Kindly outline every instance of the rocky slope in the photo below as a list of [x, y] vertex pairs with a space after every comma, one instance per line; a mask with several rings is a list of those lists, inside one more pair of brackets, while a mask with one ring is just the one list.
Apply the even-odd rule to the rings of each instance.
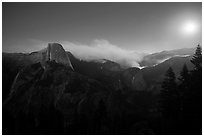
[[[20, 134], [30, 133], [37, 134], [41, 133], [42, 129], [45, 134], [53, 134], [58, 133], [62, 134], [66, 132], [70, 127], [75, 126], [73, 121], [77, 115], [82, 116], [88, 117], [93, 116], [95, 112], [98, 107], [100, 101], [107, 102], [108, 96], [109, 91], [102, 85], [98, 82], [92, 79], [90, 79], [73, 71], [68, 67], [62, 64], [57, 63], [54, 61], [49, 61], [44, 64], [46, 68], [45, 70], [40, 63], [36, 63], [26, 67], [26, 68], [21, 70], [16, 77], [12, 86], [10, 94], [8, 98], [4, 102], [3, 106], [4, 116], [5, 120], [13, 119], [13, 125], [16, 130], [15, 133]], [[12, 129], [8, 126], [4, 126], [4, 130], [8, 131]], [[48, 114], [49, 112], [55, 114]]]

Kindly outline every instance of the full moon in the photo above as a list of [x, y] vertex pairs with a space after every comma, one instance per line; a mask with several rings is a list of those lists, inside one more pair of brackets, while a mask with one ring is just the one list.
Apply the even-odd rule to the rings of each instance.
[[186, 35], [192, 35], [196, 33], [197, 31], [198, 26], [196, 22], [190, 21], [185, 22], [182, 26], [182, 32]]

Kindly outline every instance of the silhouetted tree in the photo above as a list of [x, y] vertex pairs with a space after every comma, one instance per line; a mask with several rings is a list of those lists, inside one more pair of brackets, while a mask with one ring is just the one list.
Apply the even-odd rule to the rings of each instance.
[[182, 94], [182, 98], [181, 102], [182, 106], [182, 114], [181, 116], [183, 120], [182, 123], [182, 128], [183, 128], [182, 132], [186, 134], [202, 134], [202, 54], [201, 47], [202, 46], [198, 45], [195, 54], [191, 60], [192, 64], [193, 62], [194, 68], [192, 71], [188, 71], [188, 70], [185, 64], [180, 74], [180, 79], [179, 77], [180, 82], [179, 89]]
[[160, 108], [163, 116], [168, 118], [177, 116], [177, 113], [179, 109], [179, 100], [178, 102], [179, 97], [177, 89], [176, 78], [172, 68], [170, 67], [167, 71], [165, 76], [166, 76], [162, 84], [161, 95], [160, 93], [161, 97]]
[[193, 59], [192, 57], [191, 61], [194, 65], [194, 70], [191, 71], [191, 94], [193, 98], [195, 96], [198, 97], [201, 101], [202, 97], [202, 54], [201, 47], [202, 46], [198, 45], [195, 53]]
[[183, 106], [185, 98], [186, 100], [186, 95], [189, 94], [190, 78], [190, 74], [188, 69], [186, 65], [187, 64], [184, 64], [181, 72], [180, 73], [180, 77], [178, 79], [180, 82], [179, 86], [177, 87], [179, 87], [180, 103], [181, 111], [183, 111]]
[[196, 47], [196, 51], [192, 59], [191, 60], [191, 61], [194, 65], [194, 69], [196, 70], [200, 70], [202, 66], [202, 50], [200, 45], [198, 43], [197, 49]]
[[184, 83], [188, 81], [189, 79], [189, 71], [186, 65], [187, 64], [184, 64], [181, 72], [180, 73], [180, 77], [178, 79], [182, 82], [180, 83]]
[[[202, 95], [202, 50], [200, 45], [198, 45], [195, 53], [192, 59], [191, 60], [191, 61], [194, 65], [194, 70], [191, 71], [191, 75], [192, 87], [194, 89], [191, 89], [197, 91], [201, 94], [198, 96]], [[196, 93], [197, 94], [196, 92], [192, 92], [192, 93]]]
[[190, 85], [189, 89], [189, 93], [186, 95], [187, 99], [185, 102], [185, 116], [191, 126], [190, 125], [191, 133], [188, 134], [202, 134], [202, 50], [200, 45], [198, 45], [195, 53], [191, 61], [194, 65], [194, 69], [190, 72], [191, 74], [190, 78], [191, 80], [189, 85]]
[[170, 66], [165, 75], [165, 78], [162, 84], [162, 87], [160, 95], [160, 109], [162, 116], [162, 134], [177, 134], [178, 129], [177, 124], [179, 119], [180, 105], [180, 100], [178, 91], [178, 87], [176, 81], [175, 73], [174, 73], [172, 68]]
[[188, 108], [185, 107], [188, 105], [186, 105], [189, 99], [190, 85], [190, 73], [186, 65], [187, 64], [184, 64], [182, 70], [181, 70], [179, 78], [178, 77], [179, 83], [178, 87], [180, 100], [179, 120], [177, 121], [180, 128], [179, 129], [180, 133], [185, 133], [186, 131], [186, 127], [188, 124], [185, 118], [185, 113], [187, 112], [185, 112]]

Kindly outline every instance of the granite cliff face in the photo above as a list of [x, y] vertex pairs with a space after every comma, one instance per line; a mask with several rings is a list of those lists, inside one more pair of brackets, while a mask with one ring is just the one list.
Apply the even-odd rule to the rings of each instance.
[[63, 47], [61, 47], [63, 46], [57, 43], [49, 43], [47, 48], [43, 50], [40, 52], [42, 57], [42, 60], [41, 60], [43, 67], [46, 61], [55, 61], [56, 63], [60, 63], [65, 65], [71, 68], [72, 70], [73, 68], [68, 56], [67, 55]]
[[123, 83], [126, 87], [127, 89], [139, 91], [141, 90], [145, 90], [146, 88], [146, 83], [143, 77], [143, 74], [141, 73], [139, 68], [129, 68], [125, 70], [124, 70], [121, 76], [121, 78], [123, 82]]

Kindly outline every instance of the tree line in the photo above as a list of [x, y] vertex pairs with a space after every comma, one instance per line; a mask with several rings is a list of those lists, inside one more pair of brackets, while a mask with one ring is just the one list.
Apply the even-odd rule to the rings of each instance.
[[178, 78], [176, 78], [175, 74], [172, 68], [170, 66], [166, 73], [164, 81], [163, 81], [161, 90], [160, 94], [159, 109], [161, 114], [162, 120], [161, 119], [162, 127], [162, 134], [202, 134], [202, 50], [200, 45], [198, 45], [196, 49], [195, 53], [191, 61], [194, 67], [193, 70], [189, 71], [186, 65], [187, 64], [184, 64], [182, 69]]

